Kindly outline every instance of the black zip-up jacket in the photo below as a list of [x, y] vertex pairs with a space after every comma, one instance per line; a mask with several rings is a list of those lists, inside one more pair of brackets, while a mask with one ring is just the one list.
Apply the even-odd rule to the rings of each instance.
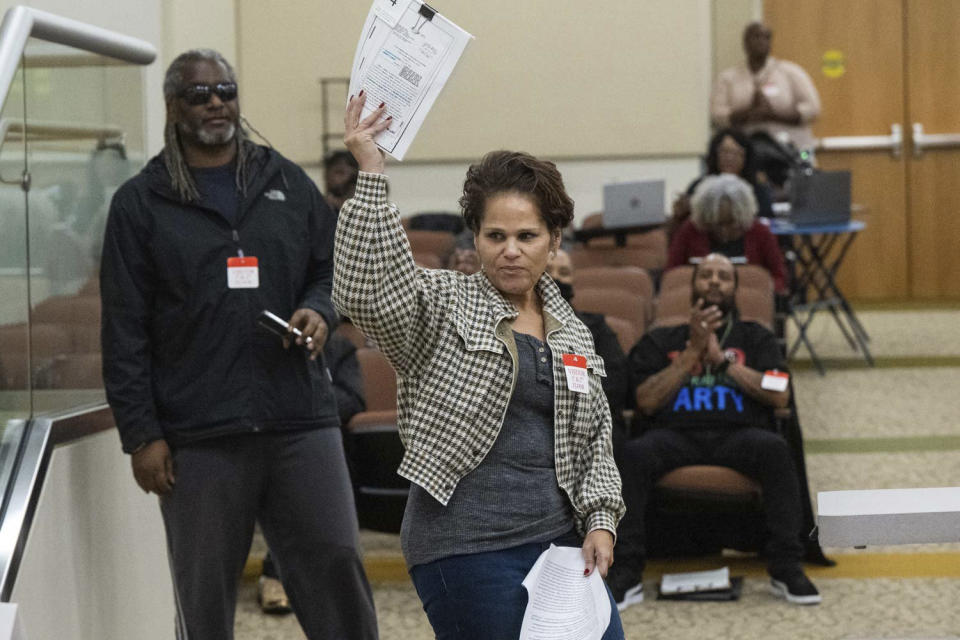
[[[319, 361], [311, 362], [296, 345], [285, 351], [278, 337], [258, 327], [255, 319], [264, 308], [287, 320], [297, 308], [313, 308], [323, 317], [332, 333], [338, 320], [330, 298], [333, 272], [332, 249], [337, 219], [314, 184], [301, 168], [270, 149], [252, 144], [254, 156], [245, 197], [241, 196], [235, 225], [214, 209], [182, 201], [172, 188], [168, 173], [159, 155], [119, 189], [112, 200], [105, 236], [101, 269], [103, 373], [107, 396], [120, 432], [123, 448], [128, 453], [148, 442], [163, 438], [172, 446], [223, 435], [267, 431], [336, 427], [339, 423], [332, 387]], [[241, 253], [259, 261], [259, 287], [252, 290], [227, 288], [227, 260]]]

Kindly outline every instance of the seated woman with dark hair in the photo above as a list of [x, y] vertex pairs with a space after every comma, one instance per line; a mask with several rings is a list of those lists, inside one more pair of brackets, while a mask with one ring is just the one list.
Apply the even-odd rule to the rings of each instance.
[[692, 181], [684, 194], [680, 195], [674, 203], [672, 218], [668, 221], [670, 237], [690, 215], [690, 199], [704, 176], [726, 174], [738, 175], [752, 186], [757, 205], [757, 216], [769, 218], [773, 216], [772, 207], [772, 192], [768, 185], [758, 180], [755, 154], [753, 146], [748, 137], [737, 129], [725, 128], [716, 132], [709, 142], [706, 158], [706, 174]]
[[[398, 427], [405, 451], [398, 473], [412, 482], [401, 531], [401, 546], [412, 580], [438, 639], [515, 640], [519, 635], [528, 597], [522, 581], [542, 552], [552, 544], [581, 547], [587, 576], [595, 571], [604, 576], [613, 560], [614, 531], [624, 510], [611, 443], [611, 416], [601, 382], [605, 369], [591, 338], [544, 269], [559, 245], [561, 232], [573, 219], [573, 205], [555, 165], [519, 152], [495, 151], [469, 168], [460, 202], [467, 227], [474, 232], [481, 270], [471, 275], [448, 270], [416, 268], [395, 206], [386, 199], [383, 155], [372, 139], [386, 127], [383, 105], [361, 120], [364, 97], [350, 99], [345, 119], [345, 142], [360, 164], [356, 195], [342, 207], [336, 232], [334, 302], [376, 344], [396, 369], [398, 385]], [[615, 605], [603, 640], [624, 638]]]
[[751, 186], [737, 176], [726, 174], [704, 177], [693, 194], [691, 216], [679, 228], [672, 238], [669, 250], [667, 268], [688, 264], [691, 258], [702, 257], [710, 253], [718, 253], [731, 257], [745, 257], [748, 263], [763, 266], [771, 273], [777, 293], [786, 292], [786, 270], [782, 254], [775, 237], [764, 223], [756, 219], [757, 203]]

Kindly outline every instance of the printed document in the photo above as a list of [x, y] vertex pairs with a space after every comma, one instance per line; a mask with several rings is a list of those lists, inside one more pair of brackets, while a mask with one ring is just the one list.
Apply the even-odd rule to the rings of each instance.
[[588, 577], [584, 576], [585, 564], [580, 547], [559, 547], [552, 545], [538, 559], [522, 583], [529, 593], [529, 599], [522, 623], [520, 640], [600, 640], [610, 622], [611, 604], [602, 578], [596, 569]]
[[659, 591], [663, 594], [673, 594], [730, 589], [731, 585], [728, 566], [717, 570], [674, 574], [663, 574]]
[[379, 147], [396, 159], [402, 160], [433, 104], [473, 36], [417, 0], [374, 0], [363, 29], [354, 59], [348, 95], [357, 95], [363, 89], [367, 95], [361, 119], [366, 117], [383, 102], [388, 107], [383, 117], [393, 116], [390, 127], [377, 136], [376, 141]]

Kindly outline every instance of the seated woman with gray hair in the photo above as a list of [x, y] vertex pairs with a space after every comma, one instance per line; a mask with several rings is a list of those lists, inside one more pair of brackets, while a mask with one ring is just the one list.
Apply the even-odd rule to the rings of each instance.
[[782, 254], [775, 238], [766, 224], [756, 219], [757, 203], [751, 185], [735, 175], [723, 174], [704, 178], [693, 193], [691, 217], [677, 230], [670, 244], [667, 268], [688, 264], [692, 258], [703, 257], [710, 253], [720, 253], [732, 258], [744, 257], [747, 263], [763, 266], [770, 272], [777, 292], [786, 292], [786, 271]]

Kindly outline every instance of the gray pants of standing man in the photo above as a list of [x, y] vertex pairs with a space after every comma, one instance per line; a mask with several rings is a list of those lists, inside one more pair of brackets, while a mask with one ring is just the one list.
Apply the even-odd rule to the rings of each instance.
[[160, 500], [166, 530], [177, 611], [177, 640], [232, 640], [238, 585], [248, 556], [255, 523], [259, 521], [298, 620], [310, 640], [377, 639], [377, 627], [371, 591], [358, 552], [357, 519], [339, 429], [318, 430], [226, 436], [175, 448], [173, 454], [176, 483], [172, 493]]

